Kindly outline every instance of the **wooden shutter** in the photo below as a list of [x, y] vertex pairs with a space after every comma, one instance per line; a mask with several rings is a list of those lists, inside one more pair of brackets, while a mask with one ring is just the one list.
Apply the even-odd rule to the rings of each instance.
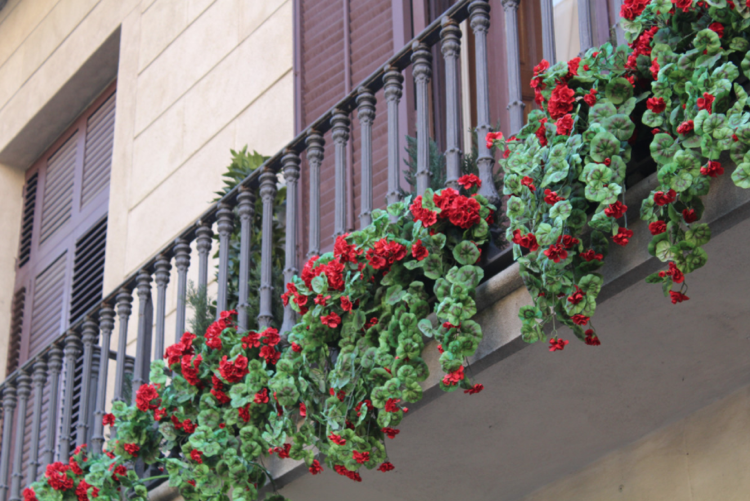
[[65, 274], [67, 266], [67, 252], [66, 251], [43, 271], [35, 277], [32, 292], [32, 299], [29, 344], [29, 358], [61, 334], [64, 328], [62, 323], [63, 317], [63, 309], [65, 302]]
[[43, 242], [48, 238], [59, 228], [70, 219], [73, 208], [73, 193], [76, 169], [76, 145], [77, 135], [74, 134], [49, 158], [44, 183], [44, 189], [40, 241]]
[[6, 376], [10, 375], [13, 371], [17, 369], [19, 364], [20, 349], [22, 332], [26, 289], [22, 288], [14, 293], [11, 312], [11, 324], [8, 347], [6, 370]]
[[78, 240], [75, 249], [70, 315], [70, 321], [74, 322], [102, 299], [103, 289], [104, 263], [106, 246], [107, 222], [106, 216]]
[[34, 222], [36, 199], [38, 179], [38, 174], [36, 171], [27, 181], [24, 190], [24, 204], [21, 234], [19, 248], [18, 266], [21, 267], [27, 263], [30, 257]]
[[112, 94], [88, 119], [86, 130], [85, 150], [83, 166], [83, 174], [81, 196], [81, 206], [85, 206], [98, 194], [109, 185], [113, 144], [114, 140], [115, 94]]

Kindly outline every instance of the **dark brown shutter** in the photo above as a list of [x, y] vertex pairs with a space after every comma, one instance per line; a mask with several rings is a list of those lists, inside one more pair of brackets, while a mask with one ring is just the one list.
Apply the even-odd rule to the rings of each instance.
[[72, 291], [70, 313], [70, 322], [74, 322], [102, 299], [105, 251], [106, 247], [107, 221], [106, 217], [95, 225], [76, 242], [75, 252]]
[[24, 204], [20, 243], [19, 247], [18, 266], [19, 268], [25, 265], [30, 259], [35, 210], [38, 179], [38, 173], [34, 173], [27, 181], [24, 190]]
[[22, 288], [14, 293], [11, 312], [11, 324], [8, 347], [6, 371], [6, 376], [10, 375], [12, 372], [18, 368], [22, 335], [23, 319], [26, 289]]
[[70, 219], [73, 207], [73, 194], [76, 165], [76, 152], [77, 134], [70, 137], [49, 159], [45, 175], [41, 227], [40, 242], [44, 241], [66, 222]]
[[63, 307], [65, 303], [65, 273], [67, 265], [67, 252], [63, 252], [52, 264], [34, 278], [31, 317], [29, 345], [29, 358], [62, 333]]
[[114, 135], [115, 110], [116, 94], [112, 94], [89, 118], [87, 123], [81, 197], [81, 206], [88, 204], [94, 197], [109, 185]]

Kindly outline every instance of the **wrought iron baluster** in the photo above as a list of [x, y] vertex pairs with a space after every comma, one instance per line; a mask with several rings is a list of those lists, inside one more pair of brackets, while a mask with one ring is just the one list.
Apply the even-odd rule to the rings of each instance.
[[416, 120], [417, 140], [417, 169], [416, 173], [417, 195], [422, 195], [430, 186], [430, 169], [429, 152], [430, 146], [429, 123], [429, 105], [428, 88], [432, 73], [432, 56], [428, 46], [415, 41], [412, 45], [412, 52], [411, 59], [413, 66], [412, 72], [416, 86], [416, 102], [417, 116]]
[[79, 333], [72, 329], [67, 332], [64, 343], [65, 369], [64, 389], [63, 412], [63, 417], [61, 434], [59, 438], [59, 458], [65, 461], [69, 457], [73, 431], [72, 426], [72, 408], [74, 399], [75, 377], [76, 361], [81, 351], [80, 347], [81, 343]]
[[51, 464], [54, 460], [55, 453], [56, 435], [58, 423], [58, 403], [60, 383], [60, 377], [62, 365], [63, 350], [57, 345], [53, 345], [47, 355], [47, 361], [50, 378], [50, 384], [47, 421], [46, 422], [46, 433], [47, 433], [44, 453], [38, 469], [42, 471], [46, 465]]
[[372, 219], [371, 215], [373, 207], [373, 187], [372, 158], [372, 126], [375, 119], [376, 111], [375, 105], [376, 100], [372, 92], [365, 87], [358, 88], [357, 105], [357, 115], [360, 123], [361, 137], [361, 190], [360, 203], [361, 207], [360, 218], [360, 227], [363, 228], [371, 223]]
[[218, 321], [222, 312], [227, 310], [228, 279], [228, 275], [230, 244], [230, 238], [233, 227], [233, 212], [231, 207], [227, 204], [221, 203], [217, 212], [217, 231], [219, 235], [219, 263], [218, 286], [216, 317]]
[[34, 482], [37, 478], [37, 469], [39, 465], [39, 438], [41, 426], [41, 420], [44, 386], [47, 379], [47, 364], [42, 356], [39, 356], [33, 365], [32, 384], [34, 392], [32, 424], [29, 453], [29, 462], [27, 472], [26, 485]]
[[190, 263], [190, 247], [189, 242], [179, 238], [174, 248], [175, 266], [177, 269], [177, 291], [176, 314], [175, 343], [179, 343], [186, 328], [187, 275]]
[[334, 113], [331, 119], [332, 131], [332, 136], [335, 146], [335, 204], [334, 227], [334, 238], [346, 232], [347, 186], [346, 159], [346, 145], [349, 138], [349, 129], [350, 121], [347, 114], [337, 108]]
[[307, 148], [306, 152], [310, 173], [310, 181], [309, 194], [310, 198], [309, 207], [309, 246], [307, 257], [309, 258], [320, 254], [320, 167], [323, 160], [325, 142], [322, 136], [315, 130], [311, 130], [308, 134], [306, 140]]
[[255, 195], [251, 190], [241, 186], [240, 192], [237, 198], [238, 202], [238, 212], [240, 220], [240, 234], [241, 238], [240, 249], [240, 262], [238, 282], [238, 325], [241, 330], [245, 330], [249, 329], [248, 313], [247, 309], [249, 305], [249, 285], [251, 261], [251, 248], [252, 230], [256, 200]]
[[[95, 415], [94, 423], [93, 448], [94, 454], [100, 454], [103, 448], [104, 440], [102, 419], [105, 413], [109, 358], [111, 335], [114, 325], [115, 311], [106, 304], [100, 309], [99, 316], [99, 325], [102, 337], [101, 344], [101, 361], [98, 385]], [[118, 352], [118, 366], [120, 356]]]
[[273, 319], [272, 306], [272, 296], [273, 292], [272, 279], [273, 228], [273, 221], [274, 199], [277, 191], [276, 186], [276, 174], [267, 168], [260, 176], [260, 195], [263, 203], [262, 224], [261, 263], [260, 308], [258, 319], [258, 325], [261, 330], [270, 326]]
[[[384, 75], [384, 94], [387, 105], [388, 143], [388, 192], [386, 197], [388, 205], [396, 203], [401, 199], [400, 184], [400, 154], [399, 147], [400, 143], [399, 130], [399, 102], [402, 96], [402, 85], [404, 79], [400, 71], [393, 67], [386, 67]], [[396, 216], [391, 216], [393, 220]]]
[[31, 379], [26, 372], [22, 370], [19, 375], [17, 381], [18, 385], [17, 389], [18, 401], [18, 420], [16, 427], [12, 477], [10, 499], [12, 501], [20, 501], [21, 497], [21, 487], [23, 478], [22, 469], [23, 448], [25, 428], [25, 421], [28, 401], [31, 391]]
[[[93, 444], [93, 437], [94, 433], [96, 412], [95, 412], [98, 395], [98, 384], [101, 366], [101, 351], [98, 346], [94, 346], [92, 354], [91, 377], [89, 396], [87, 400], [87, 406], [86, 421], [87, 425], [86, 429], [85, 444]], [[92, 450], [90, 445], [89, 450]]]
[[94, 346], [98, 340], [98, 323], [88, 316], [84, 322], [82, 327], [83, 359], [83, 368], [81, 388], [81, 394], [79, 400], [79, 406], [78, 421], [76, 425], [76, 446], [80, 446], [85, 443], [88, 425], [87, 420], [89, 413], [89, 394], [93, 389], [91, 385], [93, 357]]
[[164, 356], [165, 346], [165, 327], [166, 305], [166, 292], [170, 277], [171, 264], [169, 258], [164, 255], [160, 255], [155, 262], [155, 268], [154, 277], [157, 288], [156, 315], [155, 327], [154, 352], [155, 359], [159, 359]]
[[554, 17], [554, 9], [553, 0], [540, 0], [541, 16], [543, 43], [543, 57], [553, 66], [556, 62], [555, 30]]
[[[508, 106], [510, 118], [510, 132], [513, 134], [517, 133], [523, 126], [523, 112], [525, 105], [522, 100], [520, 72], [520, 55], [517, 11], [520, 0], [503, 0], [502, 3], [505, 15], [505, 24], [508, 82], [509, 105]], [[489, 26], [489, 15], [486, 16], [487, 26]], [[489, 4], [487, 4], [487, 14], [489, 14]], [[474, 25], [474, 20], [472, 20], [472, 28]], [[486, 45], [486, 34], [485, 36], [485, 47]]]
[[[297, 199], [298, 181], [300, 174], [300, 157], [295, 151], [288, 149], [282, 159], [282, 166], [287, 192], [285, 251], [285, 258], [284, 279], [286, 283], [291, 282], [293, 277], [298, 271], [296, 260], [298, 220], [297, 209]], [[290, 304], [284, 308], [284, 317], [281, 331], [284, 336], [291, 330], [296, 321], [296, 314]]]
[[136, 280], [136, 284], [139, 306], [138, 329], [136, 347], [136, 355], [132, 386], [132, 401], [135, 403], [136, 393], [140, 386], [148, 381], [148, 373], [150, 361], [151, 333], [151, 320], [149, 317], [149, 307], [151, 300], [151, 284], [152, 278], [150, 273], [142, 269], [137, 275]]
[[0, 452], [0, 500], [4, 501], [7, 497], [9, 489], [8, 482], [8, 473], [11, 448], [14, 414], [17, 402], [16, 385], [16, 380], [7, 382], [3, 390], [3, 435], [2, 448]]
[[491, 203], [499, 206], [500, 198], [494, 186], [493, 173], [494, 159], [491, 151], [486, 145], [486, 136], [490, 129], [489, 81], [488, 76], [487, 43], [487, 34], [489, 27], [489, 3], [485, 0], [475, 0], [469, 5], [470, 19], [470, 24], [475, 36], [476, 91], [477, 109], [477, 130], [476, 128], [478, 154], [477, 161], [479, 174], [482, 184], [479, 193], [485, 197]]
[[129, 318], [132, 312], [132, 294], [130, 290], [123, 288], [118, 293], [116, 297], [117, 305], [117, 312], [119, 323], [119, 336], [116, 362], [115, 381], [115, 385], [113, 401], [124, 401], [125, 367], [127, 354], [126, 353], [127, 346], [128, 324]]
[[459, 112], [458, 63], [460, 52], [460, 45], [461, 31], [457, 24], [451, 18], [445, 17], [441, 20], [441, 34], [442, 44], [441, 49], [445, 62], [446, 102], [446, 186], [455, 189], [459, 188], [457, 181], [460, 175], [461, 151], [459, 144], [460, 137]]
[[208, 265], [209, 253], [211, 249], [213, 232], [212, 231], [210, 222], [200, 222], [196, 231], [196, 246], [199, 256], [199, 271], [198, 286], [199, 290], [206, 290], [208, 282]]

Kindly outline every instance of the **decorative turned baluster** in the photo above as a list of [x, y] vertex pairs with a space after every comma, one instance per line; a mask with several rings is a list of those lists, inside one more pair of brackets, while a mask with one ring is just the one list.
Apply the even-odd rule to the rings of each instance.
[[360, 202], [361, 206], [360, 221], [360, 228], [364, 228], [371, 223], [372, 219], [371, 215], [373, 207], [372, 168], [372, 126], [375, 118], [376, 110], [375, 106], [376, 100], [372, 92], [363, 86], [358, 89], [357, 104], [357, 115], [360, 123], [361, 137], [361, 193]]
[[416, 100], [417, 116], [416, 120], [417, 138], [417, 169], [416, 173], [417, 195], [422, 195], [430, 186], [430, 167], [429, 154], [430, 147], [429, 124], [429, 106], [428, 87], [432, 74], [432, 56], [428, 46], [416, 41], [412, 45], [412, 52], [411, 59], [413, 66], [412, 72], [416, 87]]
[[7, 478], [10, 458], [14, 413], [17, 402], [16, 393], [16, 381], [7, 381], [3, 392], [3, 435], [2, 448], [0, 454], [0, 500], [5, 500], [9, 489]]
[[276, 193], [276, 174], [267, 168], [260, 176], [260, 194], [263, 206], [262, 221], [261, 267], [260, 302], [258, 321], [258, 327], [262, 330], [270, 326], [273, 319], [272, 308], [272, 296], [273, 292], [272, 281], [273, 224], [273, 206]]
[[156, 317], [155, 323], [154, 356], [155, 359], [160, 359], [164, 356], [165, 348], [165, 327], [166, 305], [166, 292], [170, 277], [171, 266], [169, 258], [164, 255], [159, 255], [155, 263], [154, 281], [155, 281], [157, 288]]
[[249, 305], [249, 283], [251, 262], [251, 248], [252, 230], [256, 197], [252, 191], [244, 187], [240, 187], [240, 192], [237, 198], [238, 202], [238, 213], [240, 220], [240, 231], [241, 235], [240, 254], [240, 265], [238, 281], [238, 325], [241, 331], [247, 330], [249, 326], [248, 314], [247, 309]]
[[[402, 96], [402, 85], [404, 79], [400, 71], [392, 67], [386, 67], [384, 75], [384, 95], [386, 100], [387, 106], [388, 140], [388, 192], [386, 198], [388, 205], [396, 203], [401, 199], [400, 184], [400, 154], [399, 147], [400, 143], [399, 130], [399, 102]], [[395, 220], [395, 216], [391, 216], [391, 220]]]
[[[104, 440], [102, 419], [105, 413], [109, 358], [111, 335], [114, 325], [115, 311], [106, 304], [99, 312], [99, 325], [102, 337], [101, 346], [101, 362], [98, 383], [97, 397], [95, 411], [93, 443], [93, 450], [94, 454], [100, 454], [103, 448]], [[119, 364], [119, 352], [118, 354], [118, 366]]]
[[150, 361], [150, 338], [151, 324], [148, 313], [149, 304], [151, 301], [151, 284], [152, 278], [150, 273], [142, 269], [137, 275], [136, 280], [136, 286], [139, 306], [138, 329], [137, 337], [135, 366], [133, 374], [132, 389], [132, 402], [135, 402], [136, 393], [140, 386], [146, 383], [148, 379], [148, 373]]
[[324, 146], [325, 142], [322, 136], [316, 130], [310, 130], [306, 139], [307, 148], [306, 152], [310, 173], [310, 181], [309, 194], [310, 198], [309, 207], [309, 246], [307, 257], [309, 258], [320, 254], [320, 168], [324, 155]]
[[17, 379], [18, 409], [18, 420], [16, 427], [13, 467], [10, 496], [10, 501], [21, 501], [21, 487], [23, 479], [22, 469], [23, 449], [25, 426], [25, 421], [27, 408], [28, 398], [31, 392], [31, 379], [26, 372], [21, 371]]
[[119, 335], [116, 362], [115, 385], [113, 401], [125, 401], [123, 392], [124, 388], [126, 367], [125, 369], [127, 353], [126, 355], [128, 328], [128, 321], [132, 311], [132, 295], [131, 291], [123, 288], [118, 293], [116, 297], [117, 305], [117, 312], [119, 323]]
[[80, 346], [81, 346], [80, 336], [75, 330], [69, 330], [64, 341], [65, 371], [64, 386], [63, 417], [61, 434], [59, 438], [59, 457], [63, 460], [69, 458], [73, 432], [72, 427], [72, 408], [74, 397], [76, 361], [81, 352]]
[[208, 263], [209, 253], [211, 249], [213, 232], [212, 232], [210, 223], [205, 222], [200, 223], [196, 231], [196, 246], [199, 256], [199, 271], [198, 286], [199, 290], [206, 290], [208, 282]]
[[217, 212], [217, 231], [219, 235], [219, 264], [216, 318], [218, 320], [222, 311], [227, 311], [228, 275], [230, 244], [230, 238], [233, 227], [233, 212], [229, 205], [221, 203]]
[[[523, 112], [525, 105], [522, 100], [520, 72], [520, 57], [517, 10], [520, 0], [501, 0], [505, 14], [505, 25], [508, 80], [510, 127], [512, 135], [516, 133], [523, 127]], [[489, 28], [489, 5], [487, 3], [486, 22]], [[476, 21], [472, 17], [472, 27], [479, 23], [480, 16], [477, 15]], [[484, 42], [486, 49], [486, 31], [485, 29]]]
[[81, 388], [81, 394], [79, 400], [78, 422], [76, 425], [76, 446], [80, 446], [85, 443], [88, 425], [87, 420], [89, 413], [88, 403], [89, 401], [89, 393], [94, 389], [91, 385], [92, 374], [93, 354], [94, 346], [98, 340], [98, 323], [88, 316], [84, 322], [82, 327], [83, 359], [83, 370]]
[[[287, 189], [286, 225], [285, 246], [285, 258], [284, 279], [286, 283], [291, 282], [294, 275], [298, 273], [296, 259], [298, 222], [297, 203], [298, 180], [300, 175], [300, 157], [295, 151], [287, 149], [282, 159], [282, 168]], [[284, 317], [281, 331], [284, 336], [290, 331], [296, 322], [296, 314], [289, 304], [284, 309]]]
[[[94, 346], [92, 354], [91, 379], [89, 397], [87, 400], [87, 414], [86, 421], [87, 425], [85, 441], [86, 444], [93, 444], [93, 439], [95, 424], [95, 412], [98, 395], [98, 384], [101, 366], [101, 351], [98, 346]], [[92, 450], [90, 446], [88, 450]]]
[[477, 160], [479, 176], [483, 184], [478, 192], [499, 208], [500, 198], [494, 186], [493, 173], [494, 159], [486, 144], [486, 136], [490, 129], [489, 83], [488, 76], [487, 47], [487, 32], [489, 28], [489, 14], [490, 6], [486, 0], [475, 0], [469, 5], [470, 19], [470, 24], [475, 36], [476, 87], [477, 113], [477, 120], [478, 124], [476, 129], [478, 154]]
[[441, 35], [442, 43], [441, 50], [445, 60], [446, 102], [446, 186], [455, 189], [459, 189], [457, 181], [460, 175], [461, 151], [459, 144], [460, 137], [459, 112], [458, 63], [460, 52], [460, 45], [461, 31], [457, 24], [451, 18], [445, 17], [441, 20]]
[[589, 0], [577, 0], [578, 2], [579, 37], [580, 43], [580, 53], [581, 55], [593, 46], [592, 26], [591, 25]]
[[41, 355], [34, 363], [32, 377], [32, 384], [34, 392], [32, 424], [29, 453], [29, 461], [27, 473], [26, 484], [34, 482], [37, 478], [37, 469], [39, 465], [39, 440], [41, 425], [41, 420], [44, 386], [47, 379], [47, 364]]
[[541, 16], [543, 43], [543, 57], [553, 66], [556, 62], [555, 32], [554, 17], [554, 9], [553, 0], [540, 0]]
[[346, 113], [341, 110], [337, 109], [331, 119], [332, 131], [332, 136], [335, 146], [335, 207], [334, 230], [334, 238], [347, 232], [346, 231], [347, 186], [346, 159], [346, 145], [349, 138], [349, 127], [350, 121]]
[[63, 350], [57, 345], [53, 345], [47, 355], [47, 362], [50, 378], [50, 384], [48, 408], [48, 412], [46, 424], [46, 442], [42, 460], [39, 466], [39, 471], [43, 471], [46, 465], [50, 464], [54, 461], [55, 453], [56, 434], [58, 425], [58, 400], [60, 391], [60, 377], [62, 365]]
[[178, 273], [177, 286], [176, 320], [175, 337], [175, 343], [179, 343], [186, 327], [187, 275], [190, 263], [190, 253], [191, 251], [189, 243], [183, 239], [178, 239], [174, 248], [175, 264]]

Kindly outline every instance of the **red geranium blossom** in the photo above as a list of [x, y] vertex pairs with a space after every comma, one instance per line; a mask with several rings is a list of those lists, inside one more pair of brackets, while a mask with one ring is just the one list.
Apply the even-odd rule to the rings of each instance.
[[702, 175], [710, 177], [715, 178], [724, 173], [724, 168], [722, 167], [720, 162], [716, 161], [711, 161], [711, 159], [705, 167], [701, 167], [700, 171]]
[[397, 412], [402, 409], [400, 409], [397, 404], [402, 400], [398, 399], [389, 398], [386, 402], [385, 409], [386, 412]]
[[222, 377], [229, 383], [236, 383], [242, 380], [248, 373], [248, 358], [242, 355], [238, 355], [234, 362], [228, 361], [228, 357], [225, 355], [222, 359], [219, 365], [219, 370]]
[[471, 394], [469, 395], [480, 393], [484, 388], [485, 387], [481, 384], [477, 383], [470, 388], [465, 390], [464, 391], [465, 394]]
[[533, 183], [533, 179], [532, 178], [528, 176], [524, 176], [521, 181], [522, 186], [527, 186], [531, 192], [535, 192], [536, 189]]
[[167, 358], [167, 365], [169, 366], [180, 363], [181, 360], [184, 355], [191, 355], [195, 352], [191, 342], [197, 337], [193, 334], [186, 331], [182, 336], [180, 342], [168, 347], [165, 354], [165, 358]]
[[591, 88], [588, 94], [584, 95], [583, 99], [586, 104], [591, 107], [592, 107], [596, 104], [597, 100], [596, 95], [598, 92], [595, 88]]
[[334, 256], [338, 258], [342, 262], [348, 262], [357, 263], [357, 257], [362, 254], [362, 250], [357, 248], [356, 245], [347, 243], [346, 239], [348, 234], [338, 235], [335, 241], [334, 248]]
[[680, 134], [684, 135], [689, 133], [693, 131], [694, 129], [694, 123], [691, 119], [687, 121], [683, 122], [678, 126], [677, 131]]
[[437, 213], [431, 210], [422, 207], [422, 195], [418, 195], [408, 209], [412, 212], [414, 222], [421, 221], [424, 227], [429, 227], [433, 225], [437, 222]]
[[598, 346], [602, 344], [592, 329], [589, 329], [585, 331], [585, 341], [584, 341], [586, 345], [594, 346]]
[[556, 263], [558, 263], [563, 260], [567, 259], [568, 253], [560, 244], [556, 244], [551, 246], [543, 252], [548, 258]]
[[341, 306], [344, 311], [351, 311], [353, 306], [351, 301], [348, 296], [341, 296], [340, 301]]
[[576, 238], [569, 235], [560, 235], [555, 243], [560, 244], [567, 250], [571, 250], [574, 246], [579, 244], [580, 241]]
[[583, 300], [586, 293], [582, 290], [576, 285], [575, 286], [575, 292], [569, 296], [568, 295], [568, 300], [571, 304], [576, 305], [580, 303]]
[[512, 242], [521, 246], [527, 248], [532, 252], [538, 250], [539, 246], [536, 239], [535, 235], [529, 233], [522, 237], [519, 229], [514, 230]]
[[136, 405], [139, 410], [146, 412], [157, 408], [159, 403], [151, 403], [152, 400], [158, 399], [158, 392], [151, 384], [144, 384], [137, 390], [136, 397]]
[[577, 325], [585, 326], [588, 322], [590, 317], [580, 314], [576, 314], [571, 317], [571, 320]]
[[629, 240], [633, 235], [633, 231], [623, 227], [618, 227], [618, 234], [613, 237], [613, 241], [617, 244], [622, 246], [626, 246], [628, 244]]
[[23, 500], [26, 501], [38, 501], [34, 490], [30, 488], [25, 488], [23, 492]]
[[712, 22], [707, 28], [713, 31], [717, 34], [719, 38], [723, 38], [724, 34], [724, 27], [721, 23], [717, 22]]
[[238, 414], [241, 419], [247, 424], [250, 420], [251, 416], [249, 410], [249, 404], [247, 404], [247, 405], [238, 409]]
[[203, 462], [202, 459], [203, 452], [199, 450], [195, 449], [193, 450], [192, 450], [190, 454], [190, 458], [200, 464], [204, 463]]
[[698, 220], [698, 216], [694, 209], [684, 209], [682, 212], [683, 218], [687, 224], [690, 224]]
[[680, 9], [684, 12], [686, 12], [691, 8], [692, 4], [692, 0], [672, 0], [672, 3], [675, 3], [676, 7]]
[[627, 211], [627, 206], [623, 204], [619, 201], [618, 201], [613, 204], [611, 204], [606, 208], [604, 210], [605, 215], [612, 218], [617, 219], [621, 218]]
[[394, 465], [390, 462], [386, 461], [387, 462], [382, 463], [378, 468], [379, 471], [384, 472], [393, 471], [391, 470], [395, 469]]
[[574, 123], [571, 114], [565, 114], [556, 121], [556, 131], [558, 135], [562, 135], [569, 136], [573, 128]]
[[370, 454], [369, 452], [361, 452], [361, 453], [355, 450], [353, 453], [352, 457], [357, 463], [362, 464], [363, 464], [369, 461], [370, 457], [369, 458]]
[[654, 200], [655, 204], [659, 206], [663, 206], [675, 202], [676, 198], [676, 193], [672, 188], [665, 193], [661, 191], [657, 191], [654, 196]]
[[569, 342], [570, 341], [566, 340], [554, 338], [549, 340], [549, 351], [551, 352], [558, 351], [562, 351]]
[[340, 325], [341, 321], [341, 317], [334, 312], [331, 312], [330, 314], [321, 317], [321, 323], [326, 326], [330, 328], [336, 328]]
[[114, 414], [110, 413], [106, 413], [102, 418], [102, 422], [103, 426], [108, 426], [106, 425], [113, 426], [115, 423], [115, 418]]
[[670, 291], [670, 295], [672, 304], [676, 304], [690, 299], [689, 297], [682, 293], [677, 291]]
[[129, 454], [134, 457], [137, 457], [140, 448], [137, 444], [131, 443], [125, 443], [123, 447], [125, 451]]
[[341, 465], [334, 465], [334, 469], [337, 473], [350, 479], [357, 482], [361, 482], [362, 481], [361, 477], [359, 473], [348, 470], [345, 466]]
[[667, 228], [667, 226], [665, 222], [660, 220], [656, 221], [649, 224], [649, 230], [652, 235], [657, 235], [665, 232]]
[[460, 366], [458, 369], [445, 375], [442, 381], [446, 386], [453, 386], [457, 385], [460, 381], [464, 379], [465, 375], [464, 374], [464, 367]]
[[535, 131], [535, 135], [538, 139], [542, 147], [547, 146], [548, 142], [546, 135], [546, 128], [545, 124], [547, 123], [547, 119], [543, 117], [540, 121], [540, 127]]
[[327, 437], [336, 445], [342, 446], [346, 445], [346, 439], [345, 439], [339, 435], [332, 433]]
[[556, 192], [549, 189], [545, 189], [544, 194], [545, 194], [544, 199], [545, 202], [550, 205], [554, 205], [556, 202], [561, 201], [566, 199], [563, 198], [558, 196]]
[[319, 461], [317, 459], [313, 460], [311, 466], [309, 467], [309, 471], [310, 471], [312, 475], [316, 475], [324, 471], [323, 467], [321, 466]]
[[400, 430], [389, 427], [386, 427], [382, 429], [382, 431], [388, 438], [393, 439], [400, 433]]
[[49, 485], [55, 490], [67, 490], [73, 488], [73, 480], [67, 476], [67, 472], [71, 467], [58, 461], [47, 466], [45, 476]]
[[666, 104], [663, 98], [659, 97], [659, 98], [653, 97], [646, 100], [647, 108], [656, 114], [661, 113], [666, 110]]
[[457, 180], [458, 184], [467, 190], [469, 190], [476, 186], [477, 188], [481, 188], [482, 183], [479, 177], [473, 174], [469, 174], [462, 176]]
[[495, 140], [502, 140], [503, 138], [503, 133], [498, 131], [499, 132], [491, 132], [487, 133], [486, 138], [486, 145], [487, 149], [491, 149], [493, 146]]
[[674, 263], [675, 262], [669, 262], [669, 268], [665, 275], [670, 275], [674, 283], [683, 283], [685, 278], [684, 275]]
[[265, 404], [269, 402], [268, 388], [263, 388], [260, 392], [255, 394], [254, 399], [254, 403], [259, 404]]
[[580, 255], [581, 258], [588, 262], [590, 262], [593, 260], [598, 260], [600, 261], [604, 259], [603, 254], [597, 254], [593, 249], [589, 249], [589, 250], [582, 252]]
[[573, 108], [575, 94], [574, 90], [569, 88], [566, 83], [558, 83], [556, 87], [552, 92], [548, 106], [548, 110], [552, 119], [557, 119], [565, 114], [570, 112]]
[[418, 239], [412, 246], [411, 252], [413, 257], [419, 261], [423, 260], [429, 255], [429, 251], [422, 243], [421, 239]]
[[76, 495], [79, 501], [89, 501], [88, 490], [92, 488], [91, 495], [92, 498], [97, 498], [99, 494], [99, 489], [87, 483], [85, 479], [81, 479], [76, 489]]
[[703, 109], [707, 110], [709, 114], [712, 113], [712, 105], [715, 100], [714, 96], [704, 91], [703, 97], [697, 99], [697, 106], [699, 110], [703, 110]]

